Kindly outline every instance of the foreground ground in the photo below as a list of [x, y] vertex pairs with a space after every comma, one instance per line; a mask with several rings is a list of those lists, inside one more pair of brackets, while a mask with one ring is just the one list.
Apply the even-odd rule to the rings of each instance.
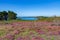
[[60, 40], [60, 26], [53, 26], [49, 25], [53, 23], [51, 22], [47, 22], [33, 21], [15, 21], [5, 22], [1, 22], [0, 20], [0, 40]]

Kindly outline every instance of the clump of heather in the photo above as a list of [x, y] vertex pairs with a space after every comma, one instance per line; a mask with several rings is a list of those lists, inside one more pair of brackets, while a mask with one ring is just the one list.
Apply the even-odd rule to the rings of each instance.
[[15, 40], [24, 40], [24, 38], [23, 37], [19, 37]]
[[3, 40], [2, 36], [1, 38], [0, 36], [0, 40]]
[[18, 30], [14, 30], [13, 33], [15, 34], [19, 34], [21, 32]]
[[8, 40], [14, 40], [14, 35], [8, 34], [4, 37], [4, 38]]
[[46, 33], [42, 30], [38, 30], [36, 31], [40, 34], [44, 34]]
[[32, 40], [44, 40], [44, 38], [38, 37], [32, 37]]
[[30, 36], [28, 36], [30, 35], [26, 36], [25, 35], [24, 40], [31, 40]]
[[60, 35], [60, 31], [58, 31], [58, 35]]

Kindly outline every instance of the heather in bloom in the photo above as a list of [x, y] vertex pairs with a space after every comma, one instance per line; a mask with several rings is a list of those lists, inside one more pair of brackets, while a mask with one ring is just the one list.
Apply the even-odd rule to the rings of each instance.
[[0, 40], [2, 40], [4, 39], [0, 37]]
[[18, 30], [14, 30], [13, 33], [15, 34], [19, 34], [21, 32]]
[[14, 40], [14, 35], [8, 34], [4, 37], [8, 40]]
[[31, 40], [30, 36], [28, 36], [30, 35], [26, 36], [25, 35], [24, 40]]
[[32, 40], [44, 40], [44, 38], [38, 37], [32, 37]]
[[59, 36], [60, 35], [60, 31], [58, 31]]
[[[60, 30], [60, 27], [53, 26], [53, 27], [49, 25], [47, 25], [47, 24], [50, 24], [48, 23], [46, 24], [46, 22], [45, 23], [43, 22], [36, 21], [36, 22], [34, 21], [34, 22], [31, 22], [31, 21], [30, 22], [29, 21], [28, 22], [26, 21], [26, 22], [23, 22], [21, 21], [21, 22], [13, 22], [13, 23], [9, 23], [9, 27], [8, 27], [8, 24], [7, 25], [4, 25], [2, 24], [2, 27], [0, 27], [0, 29], [1, 31], [0, 31], [0, 34], [3, 34], [3, 35], [1, 35], [1, 37], [0, 40], [53, 40], [53, 39], [58, 39], [58, 38], [51, 38], [53, 34], [54, 36], [56, 36], [60, 34], [60, 31], [59, 30]], [[47, 35], [51, 36], [51, 37], [47, 37]], [[3, 31], [2, 29], [4, 29]], [[1, 23], [0, 26], [1, 26]], [[8, 34], [6, 35], [6, 34]], [[2, 38], [2, 37], [4, 37]], [[46, 24], [46, 25], [45, 24]], [[47, 26], [46, 25], [47, 25]], [[5, 32], [5, 33], [4, 33]], [[21, 37], [22, 36], [22, 37]]]
[[24, 38], [23, 37], [19, 37], [15, 40], [24, 40]]
[[38, 30], [36, 31], [40, 34], [44, 34], [46, 33], [42, 30]]

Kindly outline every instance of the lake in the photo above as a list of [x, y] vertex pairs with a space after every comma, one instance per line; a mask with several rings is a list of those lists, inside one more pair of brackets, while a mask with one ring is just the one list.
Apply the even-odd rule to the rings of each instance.
[[34, 17], [20, 17], [21, 20], [38, 20], [38, 18]]

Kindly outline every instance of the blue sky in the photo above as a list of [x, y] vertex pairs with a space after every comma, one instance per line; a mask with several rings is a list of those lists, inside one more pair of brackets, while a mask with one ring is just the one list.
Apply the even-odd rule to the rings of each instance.
[[2, 11], [7, 10], [5, 11], [9, 10], [13, 11], [17, 13], [17, 16], [54, 16], [55, 15], [60, 16], [60, 0], [0, 0], [0, 11]]

